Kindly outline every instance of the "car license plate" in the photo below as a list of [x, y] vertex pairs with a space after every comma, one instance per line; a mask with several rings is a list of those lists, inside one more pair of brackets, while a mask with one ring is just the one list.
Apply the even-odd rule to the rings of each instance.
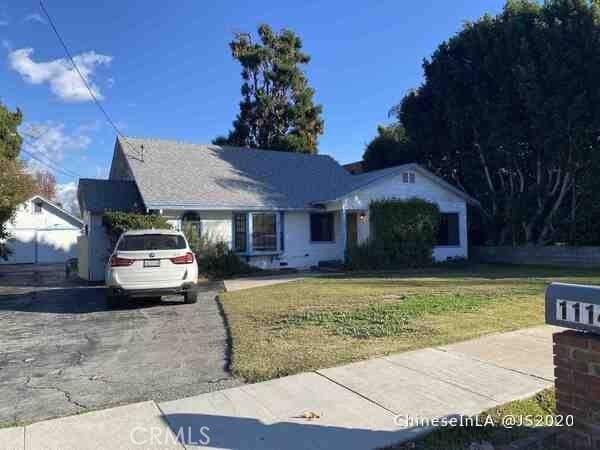
[[143, 265], [143, 267], [160, 267], [160, 260], [156, 259], [158, 260], [144, 260]]

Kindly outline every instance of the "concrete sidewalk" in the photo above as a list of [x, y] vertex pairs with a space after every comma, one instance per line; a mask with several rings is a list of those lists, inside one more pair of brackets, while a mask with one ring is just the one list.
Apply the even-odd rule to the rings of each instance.
[[553, 384], [552, 334], [560, 328], [543, 326], [509, 333], [491, 335], [475, 340], [441, 347], [424, 349], [210, 393], [160, 404], [147, 402], [37, 423], [28, 426], [0, 430], [0, 449], [22, 450], [57, 449], [65, 450], [108, 449], [324, 449], [330, 448], [369, 449], [411, 439], [426, 430], [411, 425], [408, 420], [456, 415], [471, 415], [512, 400], [528, 397]]
[[227, 292], [237, 291], [251, 288], [268, 286], [303, 280], [310, 277], [321, 276], [322, 274], [311, 272], [297, 272], [281, 275], [277, 274], [275, 275], [246, 277], [224, 280], [224, 285]]

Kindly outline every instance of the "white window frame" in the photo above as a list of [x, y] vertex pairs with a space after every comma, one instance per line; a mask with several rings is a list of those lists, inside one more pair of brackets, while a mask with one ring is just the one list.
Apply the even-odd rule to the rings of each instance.
[[416, 173], [413, 171], [407, 171], [402, 173], [402, 179], [403, 183], [408, 184], [415, 184], [416, 180]]
[[[280, 241], [280, 232], [281, 228], [280, 219], [280, 215], [278, 211], [257, 211], [248, 213], [248, 220], [247, 224], [248, 236], [248, 243], [247, 254], [257, 255], [264, 254], [270, 254], [279, 253], [281, 248]], [[264, 215], [266, 214], [275, 215], [275, 228], [276, 242], [274, 250], [254, 250], [253, 227], [253, 219], [255, 215]]]

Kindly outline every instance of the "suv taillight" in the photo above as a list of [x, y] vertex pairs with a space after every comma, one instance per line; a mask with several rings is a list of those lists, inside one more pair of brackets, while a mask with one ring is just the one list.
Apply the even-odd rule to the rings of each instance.
[[118, 256], [112, 256], [111, 259], [111, 267], [118, 267], [129, 266], [133, 264], [135, 260], [133, 259], [117, 257]]
[[194, 257], [192, 252], [187, 252], [186, 254], [181, 256], [170, 258], [170, 261], [174, 264], [190, 264], [194, 262]]

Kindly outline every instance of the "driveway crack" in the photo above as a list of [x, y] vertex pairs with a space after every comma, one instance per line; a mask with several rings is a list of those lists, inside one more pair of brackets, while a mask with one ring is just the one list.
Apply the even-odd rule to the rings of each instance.
[[30, 384], [33, 377], [28, 376], [24, 385], [26, 388], [34, 390], [53, 390], [62, 393], [65, 397], [68, 402], [74, 405], [79, 408], [84, 409], [88, 409], [88, 407], [81, 403], [73, 399], [71, 393], [63, 389], [59, 388], [55, 386], [34, 386]]

